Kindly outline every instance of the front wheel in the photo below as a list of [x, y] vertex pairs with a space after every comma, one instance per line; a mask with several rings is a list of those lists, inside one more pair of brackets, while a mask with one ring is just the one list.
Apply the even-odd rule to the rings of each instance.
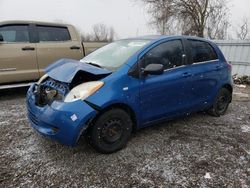
[[93, 123], [90, 127], [87, 132], [87, 139], [90, 145], [98, 151], [102, 153], [112, 153], [121, 149], [125, 146], [129, 139], [132, 131], [132, 120], [129, 114], [125, 111], [124, 110], [115, 108], [116, 109], [111, 109], [105, 112], [98, 117]]
[[209, 114], [214, 116], [219, 117], [220, 115], [224, 115], [227, 110], [232, 98], [232, 94], [229, 90], [225, 88], [221, 88], [216, 97], [214, 102], [212, 106], [208, 111]]

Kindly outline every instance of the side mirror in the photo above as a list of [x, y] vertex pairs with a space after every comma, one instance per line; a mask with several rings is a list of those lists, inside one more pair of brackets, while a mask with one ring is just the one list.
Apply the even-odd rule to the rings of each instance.
[[150, 64], [146, 66], [143, 72], [144, 74], [157, 75], [163, 74], [164, 70], [164, 68], [162, 64]]
[[0, 42], [3, 42], [4, 40], [2, 35], [0, 33]]

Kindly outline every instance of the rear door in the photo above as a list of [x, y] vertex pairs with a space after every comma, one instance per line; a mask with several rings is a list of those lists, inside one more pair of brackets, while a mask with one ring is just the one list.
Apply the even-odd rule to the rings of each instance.
[[82, 58], [82, 54], [80, 41], [73, 39], [69, 32], [68, 27], [56, 26], [36, 25], [37, 35], [38, 39], [37, 48], [37, 53], [39, 69], [40, 74], [43, 74], [43, 70], [50, 64], [62, 58], [69, 58], [79, 60]]
[[4, 25], [0, 26], [0, 33], [3, 37], [4, 41], [0, 42], [0, 84], [6, 83], [21, 82], [26, 81], [35, 80], [39, 78], [37, 63], [36, 52], [35, 44], [30, 42], [31, 35], [28, 24], [12, 24], [10, 25]]
[[192, 101], [193, 105], [199, 108], [203, 108], [207, 107], [208, 103], [212, 96], [214, 96], [218, 88], [218, 84], [221, 78], [221, 71], [222, 65], [218, 58], [217, 54], [213, 48], [208, 42], [199, 40], [188, 39], [186, 41], [186, 45], [188, 53], [189, 69], [193, 76], [191, 77], [192, 81], [192, 88], [190, 97], [190, 101]]
[[165, 70], [162, 75], [148, 75], [145, 77], [141, 78], [140, 91], [140, 106], [142, 118], [144, 124], [157, 120], [168, 117], [175, 116], [182, 113], [188, 109], [190, 103], [189, 98], [190, 92], [186, 92], [190, 90], [190, 75], [187, 64], [185, 66], [185, 54], [182, 42], [181, 40], [172, 40], [160, 44], [148, 51], [143, 57], [140, 63], [142, 68], [144, 68], [149, 64], [163, 64]]

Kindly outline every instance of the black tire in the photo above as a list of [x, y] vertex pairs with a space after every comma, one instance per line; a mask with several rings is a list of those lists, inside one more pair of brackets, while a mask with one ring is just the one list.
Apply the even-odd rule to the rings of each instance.
[[232, 94], [229, 90], [225, 88], [221, 88], [218, 93], [212, 106], [207, 112], [211, 115], [217, 117], [218, 117], [225, 114], [227, 110], [232, 98]]
[[132, 125], [133, 123], [131, 118], [129, 114], [125, 111], [121, 109], [115, 108], [114, 108], [105, 112], [98, 117], [89, 128], [87, 132], [87, 140], [91, 146], [99, 152], [104, 153], [112, 153], [121, 149], [125, 146], [129, 139], [132, 131]]

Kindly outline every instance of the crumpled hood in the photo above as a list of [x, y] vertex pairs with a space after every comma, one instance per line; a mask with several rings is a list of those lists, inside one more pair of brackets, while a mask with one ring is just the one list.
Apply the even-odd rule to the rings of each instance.
[[67, 83], [71, 83], [74, 77], [79, 71], [83, 71], [94, 75], [104, 75], [111, 74], [112, 72], [106, 69], [96, 67], [82, 62], [70, 59], [61, 59], [48, 66], [45, 70], [46, 74], [50, 77], [56, 80]]

